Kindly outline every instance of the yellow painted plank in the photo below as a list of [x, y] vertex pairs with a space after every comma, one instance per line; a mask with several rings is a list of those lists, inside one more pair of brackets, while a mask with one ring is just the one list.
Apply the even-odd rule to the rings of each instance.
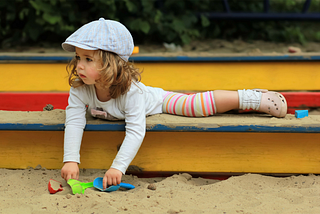
[[[244, 173], [248, 172], [257, 173], [320, 173], [320, 154], [319, 145], [320, 133], [232, 133], [210, 132], [147, 132], [145, 140], [132, 164], [142, 168], [146, 171], [164, 171], [183, 172]], [[34, 167], [39, 164], [49, 169], [62, 168], [63, 144], [63, 131], [1, 131], [0, 156], [0, 168], [25, 168], [29, 166]], [[117, 147], [123, 140], [124, 132], [103, 132], [87, 131], [84, 135], [81, 152], [81, 168], [98, 168], [105, 169], [109, 167], [117, 152]]]
[[159, 64], [145, 63], [138, 66], [145, 70], [143, 78], [143, 82], [150, 85], [161, 87], [168, 90], [180, 90], [201, 91], [221, 89], [222, 90], [234, 90], [246, 88], [265, 88], [273, 90], [320, 90], [320, 62], [217, 62], [215, 63], [169, 63]]
[[[142, 81], [145, 85], [160, 87], [166, 90], [181, 91], [201, 91], [221, 89], [230, 90], [234, 90], [246, 88], [266, 88], [272, 90], [320, 90], [320, 62], [313, 61], [309, 62], [298, 61], [294, 62], [208, 62], [186, 63], [136, 63], [136, 66], [143, 70]], [[66, 63], [57, 64], [0, 64], [0, 74], [3, 81], [0, 87], [0, 91], [68, 91], [69, 87], [67, 81], [67, 73], [65, 69]]]
[[44, 167], [48, 167], [48, 169], [55, 168], [60, 168], [62, 165], [63, 144], [63, 140], [64, 132], [60, 131], [0, 131], [0, 139], [1, 137], [0, 146], [0, 156], [1, 162], [0, 168], [26, 168], [29, 166], [34, 167], [40, 164]]
[[0, 64], [0, 72], [1, 78], [3, 82], [0, 87], [0, 91], [27, 91], [25, 92], [34, 91], [69, 91], [68, 78], [66, 68], [66, 64], [52, 63], [54, 64]]

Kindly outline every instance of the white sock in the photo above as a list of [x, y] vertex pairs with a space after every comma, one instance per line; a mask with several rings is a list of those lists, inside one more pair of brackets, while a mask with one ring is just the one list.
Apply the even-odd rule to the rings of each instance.
[[238, 90], [239, 100], [239, 109], [245, 110], [248, 109], [258, 110], [259, 109], [261, 100], [262, 92], [253, 90], [249, 90], [242, 89], [244, 90]]

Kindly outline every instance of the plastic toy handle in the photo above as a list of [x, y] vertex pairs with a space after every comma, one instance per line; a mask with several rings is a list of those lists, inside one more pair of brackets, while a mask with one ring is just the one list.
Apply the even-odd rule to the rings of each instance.
[[89, 188], [94, 187], [93, 182], [89, 182], [87, 183], [81, 183], [81, 186], [85, 188]]
[[127, 183], [120, 183], [120, 185], [119, 186], [123, 188], [132, 189], [134, 189], [136, 187], [132, 185]]

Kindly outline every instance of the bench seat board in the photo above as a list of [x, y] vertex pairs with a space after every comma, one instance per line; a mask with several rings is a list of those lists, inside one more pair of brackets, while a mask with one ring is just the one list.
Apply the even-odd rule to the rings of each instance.
[[[137, 155], [132, 163], [131, 171], [146, 172], [175, 172], [212, 173], [279, 173], [283, 174], [290, 173], [309, 173], [320, 174], [320, 152], [319, 145], [320, 133], [272, 133], [206, 132], [147, 132], [145, 139]], [[1, 139], [0, 168], [20, 168], [35, 167], [39, 164], [48, 169], [58, 169], [62, 167], [63, 147], [63, 131], [0, 131]], [[124, 132], [116, 131], [105, 132], [97, 131], [84, 132], [81, 153], [81, 161], [80, 168], [92, 168], [105, 169], [109, 168], [117, 152], [117, 148], [121, 143], [124, 137]]]
[[[311, 115], [304, 118], [298, 119], [292, 114], [287, 114], [285, 118], [276, 118], [266, 114], [219, 114], [212, 116], [199, 118], [187, 117], [165, 114], [158, 114], [147, 117], [146, 128], [147, 131], [164, 131], [171, 132], [184, 131], [207, 132], [303, 132], [307, 133], [316, 132], [320, 132], [320, 115]], [[64, 131], [65, 114], [64, 110], [57, 109], [52, 111], [35, 111], [31, 112], [15, 111], [0, 111], [0, 130], [18, 130], [41, 131]], [[125, 125], [124, 121], [108, 121], [92, 118], [91, 116], [87, 116], [87, 124], [85, 128], [86, 131], [125, 131]]]
[[[141, 147], [130, 168], [130, 172], [189, 172], [201, 174], [220, 173], [269, 173], [276, 174], [309, 173], [320, 174], [320, 152], [319, 145], [320, 133], [319, 129], [320, 123], [320, 115], [313, 115], [300, 119], [288, 114], [285, 118], [276, 118], [262, 114], [244, 114], [238, 115], [226, 114], [203, 118], [190, 118], [164, 114], [147, 117], [147, 133]], [[0, 150], [0, 168], [21, 168], [34, 167], [39, 164], [48, 169], [58, 169], [62, 167], [65, 110], [54, 110], [53, 111], [37, 112], [0, 111]], [[80, 168], [95, 168], [106, 169], [110, 166], [125, 135], [123, 121], [109, 122], [88, 117], [87, 123], [82, 142]]]

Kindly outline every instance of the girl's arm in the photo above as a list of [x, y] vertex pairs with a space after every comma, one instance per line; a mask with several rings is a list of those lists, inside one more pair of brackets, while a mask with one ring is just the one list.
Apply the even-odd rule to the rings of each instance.
[[[108, 184], [110, 185], [113, 184], [120, 183], [122, 174], [126, 174], [125, 173], [129, 165], [132, 161], [137, 153], [141, 145], [145, 135], [146, 129], [146, 117], [145, 102], [144, 97], [141, 91], [130, 94], [127, 94], [124, 107], [126, 127], [126, 134], [124, 140], [118, 153], [111, 166], [111, 172], [109, 169], [106, 173], [103, 181], [104, 187]], [[116, 183], [113, 182], [116, 181]]]
[[61, 171], [61, 176], [66, 180], [71, 178], [78, 179], [79, 175], [79, 170], [78, 165], [80, 162], [80, 148], [82, 139], [83, 131], [86, 123], [85, 112], [86, 114], [86, 109], [85, 105], [81, 96], [81, 90], [72, 88], [71, 87], [69, 95], [68, 106], [66, 109], [65, 136], [64, 134], [64, 156], [63, 161], [65, 164]]

